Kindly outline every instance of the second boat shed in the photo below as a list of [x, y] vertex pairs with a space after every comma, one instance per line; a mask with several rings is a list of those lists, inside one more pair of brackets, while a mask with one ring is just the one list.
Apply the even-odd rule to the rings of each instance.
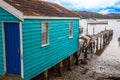
[[80, 16], [66, 9], [55, 3], [45, 2], [47, 1], [33, 0], [0, 0], [0, 76], [2, 76], [5, 74], [12, 74], [21, 76], [22, 79], [27, 80], [28, 80], [45, 71], [49, 69], [70, 56], [77, 51], [78, 51], [78, 47], [79, 29], [79, 20]]

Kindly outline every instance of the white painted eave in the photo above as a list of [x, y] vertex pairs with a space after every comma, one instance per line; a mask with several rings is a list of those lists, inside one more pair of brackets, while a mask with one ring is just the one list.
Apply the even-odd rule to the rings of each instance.
[[77, 17], [56, 17], [44, 16], [24, 16], [24, 19], [81, 19]]
[[19, 19], [23, 21], [24, 20], [23, 13], [15, 8], [4, 1], [2, 0], [0, 0], [0, 7], [7, 11]]

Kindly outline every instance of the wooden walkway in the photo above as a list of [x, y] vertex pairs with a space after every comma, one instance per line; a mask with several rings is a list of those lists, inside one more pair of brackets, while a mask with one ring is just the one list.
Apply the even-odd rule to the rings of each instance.
[[90, 54], [95, 53], [99, 52], [98, 51], [103, 49], [105, 45], [109, 44], [112, 39], [113, 34], [113, 30], [106, 30], [102, 31], [99, 33], [95, 35], [89, 35], [81, 36], [80, 39], [80, 48], [79, 46], [80, 50], [80, 54], [84, 54], [84, 58], [87, 58], [87, 54], [92, 53]]

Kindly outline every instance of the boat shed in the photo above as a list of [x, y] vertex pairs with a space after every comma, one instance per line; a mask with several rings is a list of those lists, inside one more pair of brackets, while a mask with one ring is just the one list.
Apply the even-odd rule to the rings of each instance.
[[75, 53], [79, 49], [78, 44], [79, 46], [79, 24], [80, 16], [73, 12], [68, 10], [61, 6], [55, 3], [53, 3], [41, 0], [0, 0], [0, 76], [7, 74], [19, 75], [22, 79], [27, 80], [28, 80], [49, 69], [57, 64]]

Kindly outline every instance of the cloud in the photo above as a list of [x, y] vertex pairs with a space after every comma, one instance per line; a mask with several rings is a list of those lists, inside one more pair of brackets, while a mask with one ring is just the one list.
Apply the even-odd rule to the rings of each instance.
[[109, 8], [111, 9], [105, 8], [107, 9], [103, 9], [98, 12], [99, 13], [104, 14], [108, 14], [112, 12], [115, 12], [115, 9], [113, 8]]
[[113, 7], [118, 8], [120, 9], [120, 3], [118, 4], [117, 4]]
[[[116, 3], [118, 7], [120, 7], [119, 3], [118, 5], [117, 3], [120, 2], [120, 0], [45, 0], [47, 1], [54, 2], [59, 4], [65, 7], [66, 8], [70, 9], [71, 10], [85, 10], [90, 11], [88, 10], [93, 11], [98, 11], [98, 10], [113, 6], [116, 6]], [[108, 10], [104, 10], [100, 12], [106, 13], [110, 11]]]
[[97, 13], [104, 14], [109, 14], [109, 10], [102, 10]]

